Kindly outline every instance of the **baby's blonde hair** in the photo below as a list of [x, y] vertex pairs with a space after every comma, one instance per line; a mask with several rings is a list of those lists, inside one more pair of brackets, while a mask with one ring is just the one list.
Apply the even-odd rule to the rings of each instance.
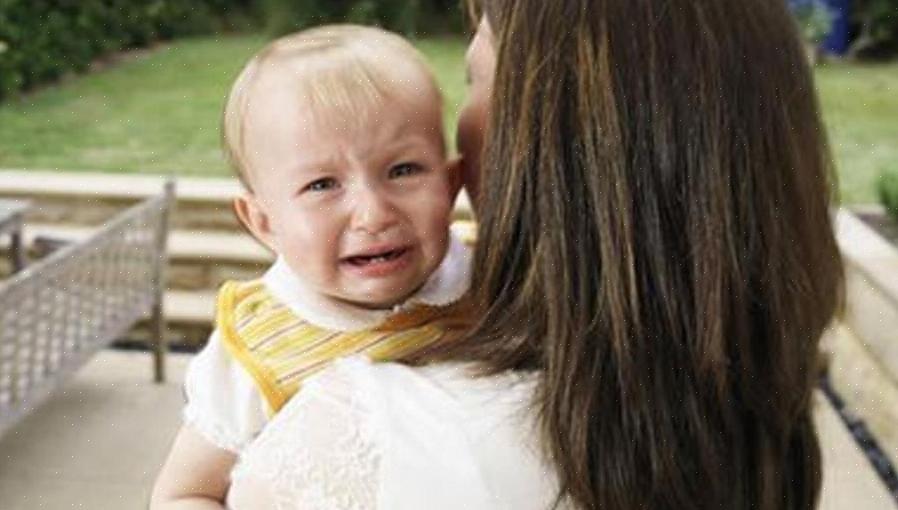
[[[254, 84], [266, 69], [289, 67], [293, 70], [297, 94], [308, 104], [308, 113], [317, 118], [336, 115], [345, 120], [361, 122], [371, 107], [389, 100], [407, 101], [409, 90], [416, 94], [433, 94], [439, 114], [442, 110], [442, 98], [437, 83], [420, 53], [408, 42], [398, 35], [377, 28], [353, 25], [329, 25], [306, 30], [277, 39], [268, 45], [251, 59], [240, 72], [228, 95], [222, 118], [222, 140], [225, 156], [247, 189], [251, 189], [245, 155], [244, 123]], [[424, 84], [426, 90], [418, 90], [420, 84]]]

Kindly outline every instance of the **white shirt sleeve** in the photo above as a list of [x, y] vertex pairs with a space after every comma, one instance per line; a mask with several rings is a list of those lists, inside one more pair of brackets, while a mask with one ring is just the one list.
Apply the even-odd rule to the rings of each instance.
[[212, 333], [206, 346], [191, 360], [185, 376], [184, 389], [187, 402], [183, 412], [184, 422], [217, 447], [237, 453], [257, 436], [268, 420], [267, 405], [251, 377], [246, 371], [230, 354], [222, 343], [218, 330]]

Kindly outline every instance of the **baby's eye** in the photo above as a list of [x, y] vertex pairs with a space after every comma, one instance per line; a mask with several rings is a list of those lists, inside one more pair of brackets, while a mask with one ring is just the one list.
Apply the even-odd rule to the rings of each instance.
[[304, 187], [302, 191], [320, 192], [325, 191], [336, 188], [338, 184], [337, 180], [330, 177], [315, 180]]
[[416, 163], [403, 163], [394, 166], [390, 168], [389, 175], [390, 178], [399, 178], [408, 176], [413, 175], [419, 173], [423, 170], [423, 166]]

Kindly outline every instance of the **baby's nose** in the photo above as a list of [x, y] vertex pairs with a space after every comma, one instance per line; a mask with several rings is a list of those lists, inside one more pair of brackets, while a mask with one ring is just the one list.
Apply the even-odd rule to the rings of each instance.
[[394, 225], [397, 220], [397, 215], [394, 207], [388, 200], [379, 193], [375, 191], [365, 191], [360, 193], [360, 196], [355, 205], [355, 209], [353, 217], [353, 228], [372, 234], [376, 234], [385, 231]]

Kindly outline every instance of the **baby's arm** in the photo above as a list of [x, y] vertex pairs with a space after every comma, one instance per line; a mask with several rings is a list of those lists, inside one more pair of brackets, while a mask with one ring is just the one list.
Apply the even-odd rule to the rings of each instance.
[[213, 332], [207, 345], [191, 362], [185, 377], [184, 387], [187, 403], [184, 413], [185, 422], [172, 445], [169, 455], [156, 481], [151, 498], [151, 509], [223, 508], [229, 484], [230, 472], [236, 461], [238, 452], [259, 432], [267, 420], [264, 403], [251, 378], [226, 350], [217, 332]]
[[184, 425], [178, 433], [168, 457], [156, 481], [152, 494], [150, 506], [151, 510], [223, 509], [229, 482], [229, 474], [237, 459], [234, 453], [217, 447], [188, 425]]

